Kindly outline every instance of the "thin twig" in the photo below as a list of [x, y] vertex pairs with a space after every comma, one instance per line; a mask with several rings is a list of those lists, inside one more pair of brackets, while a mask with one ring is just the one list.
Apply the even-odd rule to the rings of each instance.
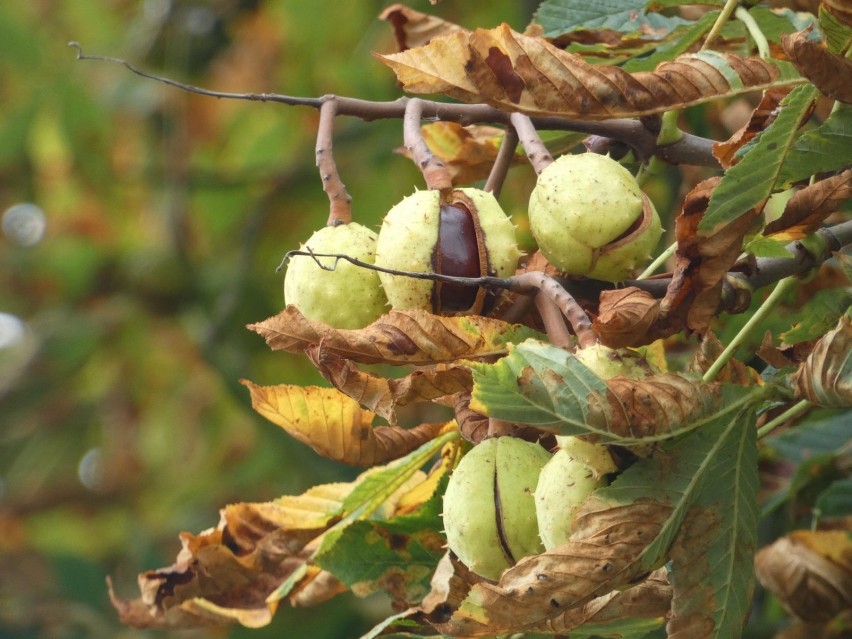
[[330, 100], [323, 103], [320, 109], [320, 116], [317, 133], [315, 153], [317, 166], [321, 177], [323, 188], [329, 199], [330, 208], [327, 226], [334, 226], [351, 223], [351, 198], [339, 175], [333, 155], [333, 126], [337, 111], [337, 100]]
[[541, 139], [532, 121], [527, 115], [517, 112], [511, 114], [510, 119], [512, 124], [516, 131], [530, 163], [537, 174], [539, 174], [548, 166], [553, 162], [553, 158]]
[[409, 101], [405, 109], [403, 124], [404, 144], [416, 165], [422, 173], [427, 186], [431, 190], [437, 190], [443, 192], [449, 191], [452, 187], [452, 182], [450, 174], [446, 166], [429, 148], [422, 134], [421, 124], [423, 109], [423, 101], [418, 98], [414, 98]]
[[538, 290], [538, 295], [543, 295], [551, 299], [570, 324], [577, 338], [578, 344], [581, 349], [591, 345], [597, 342], [597, 337], [592, 329], [592, 323], [589, 317], [573, 297], [558, 281], [541, 271], [531, 271], [510, 278], [511, 291], [519, 293], [531, 293]]
[[509, 169], [514, 159], [515, 153], [519, 140], [517, 132], [512, 126], [506, 128], [503, 140], [499, 149], [497, 156], [484, 186], [484, 190], [493, 194], [495, 198], [498, 198]]
[[[356, 117], [365, 121], [402, 118], [410, 98], [403, 97], [387, 102], [372, 101], [328, 94], [320, 97], [302, 97], [271, 93], [241, 93], [210, 90], [146, 72], [120, 58], [85, 54], [78, 43], [72, 42], [68, 44], [76, 50], [78, 60], [107, 62], [120, 65], [135, 75], [163, 83], [183, 91], [215, 98], [274, 103], [320, 109], [323, 103], [332, 100], [337, 102], [337, 115]], [[572, 131], [606, 137], [626, 143], [635, 150], [638, 157], [647, 158], [658, 152], [655, 134], [647, 129], [639, 120], [620, 118], [598, 121], [574, 120], [556, 116], [533, 116], [529, 118], [537, 130]], [[422, 100], [422, 118], [454, 122], [464, 125], [483, 123], [510, 125], [510, 114], [484, 104], [461, 104]], [[684, 140], [659, 149], [660, 157], [670, 164], [693, 164], [719, 168], [710, 150], [714, 141], [686, 135]]]
[[546, 332], [551, 343], [556, 346], [573, 352], [574, 348], [574, 341], [569, 331], [565, 322], [565, 318], [552, 298], [540, 292], [535, 295], [534, 302], [544, 325]]

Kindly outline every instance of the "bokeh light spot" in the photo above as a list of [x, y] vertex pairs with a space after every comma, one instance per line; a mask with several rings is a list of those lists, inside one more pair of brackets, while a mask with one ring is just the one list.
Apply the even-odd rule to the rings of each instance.
[[42, 240], [46, 227], [46, 217], [42, 209], [33, 203], [20, 203], [12, 206], [5, 211], [2, 218], [2, 232], [9, 240], [18, 245], [27, 247], [36, 245]]

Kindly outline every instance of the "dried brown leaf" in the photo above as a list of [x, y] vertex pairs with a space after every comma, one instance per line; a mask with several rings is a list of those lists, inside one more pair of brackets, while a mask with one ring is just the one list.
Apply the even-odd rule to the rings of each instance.
[[[702, 338], [699, 348], [695, 353], [686, 371], [703, 374], [710, 368], [723, 352], [725, 348], [713, 332], [707, 332]], [[715, 381], [721, 383], [731, 383], [746, 386], [758, 385], [763, 383], [759, 373], [755, 370], [736, 359], [732, 357], [715, 376]]]
[[457, 393], [471, 390], [473, 384], [470, 371], [467, 367], [441, 364], [434, 367], [416, 371], [400, 379], [386, 378], [361, 371], [350, 361], [324, 350], [321, 345], [306, 348], [306, 354], [319, 372], [339, 390], [392, 424], [396, 423], [396, 408], [412, 403], [430, 401]]
[[832, 53], [826, 48], [824, 42], [815, 42], [809, 39], [809, 29], [792, 34], [782, 34], [782, 44], [786, 53], [799, 70], [801, 74], [813, 83], [823, 94], [846, 103], [852, 103], [852, 60]]
[[594, 599], [580, 607], [569, 610], [530, 630], [552, 633], [567, 633], [585, 624], [603, 624], [620, 620], [658, 618], [661, 624], [671, 607], [672, 589], [666, 577], [665, 569], [653, 572], [648, 578], [624, 591], [616, 590]]
[[748, 122], [732, 135], [727, 141], [715, 143], [713, 147], [713, 154], [724, 169], [728, 169], [740, 160], [734, 156], [737, 151], [770, 125], [778, 115], [778, 107], [781, 101], [789, 92], [788, 88], [766, 90], [763, 94], [760, 103], [753, 110]]
[[605, 398], [590, 397], [588, 422], [619, 437], [639, 439], [674, 433], [701, 418], [706, 412], [708, 406], [717, 400], [722, 388], [717, 384], [703, 384], [676, 374], [666, 373], [639, 380], [635, 380], [625, 377], [614, 377], [605, 382], [608, 388]]
[[763, 341], [755, 354], [768, 364], [778, 369], [795, 366], [795, 362], [788, 357], [782, 350], [775, 346], [772, 334], [769, 330], [765, 332]]
[[648, 543], [657, 538], [672, 512], [671, 505], [650, 501], [639, 501], [628, 505], [616, 506], [592, 496], [581, 508], [575, 521], [575, 531], [569, 541], [548, 552], [524, 559], [503, 573], [498, 584], [484, 582], [474, 586], [465, 600], [445, 624], [438, 624], [438, 629], [445, 634], [468, 637], [487, 636], [542, 626], [565, 611], [582, 605], [638, 578], [647, 570], [641, 564], [640, 558]]
[[[137, 627], [186, 628], [237, 621], [251, 628], [269, 624], [278, 602], [267, 602], [269, 595], [288, 578], [295, 577], [303, 586], [317, 578], [317, 574], [298, 575], [313, 552], [310, 546], [334, 521], [335, 511], [359, 480], [350, 484], [330, 484], [313, 487], [302, 495], [282, 497], [272, 502], [252, 504], [235, 504], [222, 510], [219, 526], [198, 535], [183, 532], [180, 536], [182, 547], [173, 566], [140, 574], [138, 579], [141, 592], [140, 599], [127, 601], [119, 599], [111, 592], [111, 598], [124, 623]], [[327, 598], [342, 591], [340, 582], [325, 580], [313, 586]]]
[[387, 21], [392, 25], [399, 52], [427, 44], [433, 39], [459, 32], [468, 32], [464, 28], [446, 20], [416, 11], [400, 4], [394, 4], [389, 6], [379, 15], [379, 19]]
[[658, 319], [660, 302], [649, 293], [634, 287], [603, 291], [600, 296], [599, 314], [594, 320], [593, 329], [603, 344], [612, 348], [620, 348], [647, 344], [655, 340], [651, 329]]
[[[742, 58], [729, 54], [710, 53], [688, 54], [662, 64], [653, 72], [629, 73], [617, 67], [589, 65], [581, 56], [566, 52], [542, 39], [523, 35], [504, 24], [496, 29], [457, 33], [433, 40], [426, 46], [395, 54], [378, 57], [394, 71], [406, 90], [415, 93], [443, 93], [466, 102], [485, 102], [502, 109], [533, 114], [595, 119], [648, 115], [697, 104], [723, 96], [800, 82], [780, 63], [754, 58]], [[726, 73], [738, 78], [736, 89], [726, 78]]]
[[[422, 134], [429, 148], [445, 165], [449, 173], [453, 185], [469, 184], [487, 178], [496, 159], [503, 137], [504, 131], [498, 128], [484, 125], [473, 125], [465, 127], [453, 122], [440, 121], [427, 124], [421, 127]], [[525, 161], [522, 153], [516, 153], [513, 164]], [[404, 147], [398, 151], [411, 159], [411, 153]]]
[[372, 426], [376, 414], [364, 409], [354, 400], [335, 389], [292, 385], [258, 386], [247, 380], [241, 381], [250, 391], [253, 408], [276, 425], [280, 426], [296, 439], [312, 448], [319, 454], [329, 459], [352, 465], [370, 466], [401, 457], [438, 435], [446, 425], [440, 424], [422, 424], [409, 430], [396, 426]]
[[852, 199], [852, 168], [837, 175], [815, 183], [795, 193], [787, 203], [782, 216], [766, 225], [763, 235], [771, 235], [783, 233], [783, 238], [790, 241], [804, 237], [816, 231], [830, 214], [836, 211], [846, 202]]
[[817, 343], [812, 352], [792, 377], [793, 388], [797, 396], [818, 405], [847, 408], [852, 407], [852, 318], [847, 314], [839, 319], [837, 327], [823, 336]]
[[677, 240], [676, 265], [672, 280], [660, 305], [661, 314], [657, 337], [669, 335], [684, 329], [703, 334], [718, 310], [725, 276], [741, 254], [743, 239], [760, 213], [754, 208], [723, 226], [704, 231], [699, 227], [711, 195], [721, 178], [715, 177], [701, 182], [692, 189], [685, 199], [682, 211], [676, 221], [676, 236]]
[[477, 316], [453, 317], [440, 317], [424, 311], [391, 311], [366, 328], [354, 330], [333, 328], [323, 323], [307, 319], [292, 304], [279, 314], [247, 327], [264, 337], [271, 349], [300, 353], [311, 345], [322, 344], [322, 350], [359, 363], [374, 363], [428, 365], [465, 359], [481, 359], [506, 354], [508, 342], [520, 342], [533, 334], [523, 326], [511, 325], [496, 319]]
[[803, 620], [811, 622], [828, 622], [836, 615], [852, 608], [852, 539], [847, 531], [795, 531], [759, 551], [755, 559], [755, 567], [759, 581], [776, 596], [788, 612]]

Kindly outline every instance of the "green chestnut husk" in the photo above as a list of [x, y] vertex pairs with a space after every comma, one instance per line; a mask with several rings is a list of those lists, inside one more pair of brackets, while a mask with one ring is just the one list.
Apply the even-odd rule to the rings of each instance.
[[533, 492], [542, 469], [552, 456], [540, 446], [514, 437], [507, 436], [484, 440], [465, 455], [451, 475], [444, 497], [443, 517], [448, 546], [467, 567], [477, 574], [488, 579], [496, 580], [505, 569], [515, 564], [520, 558], [541, 553], [544, 549], [539, 539]]
[[544, 548], [549, 551], [567, 541], [571, 534], [576, 512], [587, 498], [598, 488], [606, 484], [606, 474], [615, 472], [617, 468], [605, 446], [589, 443], [574, 437], [563, 437], [560, 448], [541, 471], [534, 495], [539, 533]]
[[[295, 305], [303, 315], [310, 319], [322, 322], [336, 328], [355, 329], [366, 326], [378, 319], [387, 309], [387, 300], [377, 273], [344, 260], [338, 260], [335, 267], [335, 258], [316, 258], [325, 266], [334, 267], [334, 270], [323, 270], [311, 256], [292, 256], [289, 262], [284, 281], [285, 303]], [[376, 233], [360, 224], [351, 222], [347, 224], [325, 227], [315, 232], [300, 248], [318, 253], [343, 254], [370, 264], [374, 263], [377, 238]]]
[[[444, 194], [436, 190], [417, 191], [390, 209], [384, 218], [377, 243], [376, 264], [385, 268], [402, 271], [472, 277], [492, 276], [507, 277], [514, 274], [520, 255], [516, 241], [514, 226], [491, 193], [471, 188], [460, 188]], [[487, 311], [494, 301], [494, 294], [478, 288], [416, 279], [380, 272], [381, 281], [393, 309], [422, 309], [438, 314], [479, 314]]]
[[617, 162], [608, 157], [593, 153], [561, 156], [543, 170], [530, 196], [529, 217], [531, 231], [545, 257], [564, 273], [613, 282], [624, 280], [649, 263], [652, 251], [656, 248], [662, 233], [659, 216], [648, 198], [644, 195], [632, 174]]

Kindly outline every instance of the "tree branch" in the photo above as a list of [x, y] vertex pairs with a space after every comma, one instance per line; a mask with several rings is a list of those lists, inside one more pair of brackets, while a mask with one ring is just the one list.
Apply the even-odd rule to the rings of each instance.
[[[658, 148], [655, 135], [638, 120], [624, 118], [600, 121], [573, 120], [554, 116], [529, 117], [536, 129], [572, 131], [602, 136], [623, 142], [632, 147], [641, 159], [658, 154], [665, 161], [674, 164], [691, 164], [721, 168], [710, 151], [714, 141], [687, 135], [676, 143]], [[291, 106], [304, 106], [320, 109], [323, 103], [333, 100], [337, 102], [337, 115], [357, 117], [365, 121], [403, 118], [409, 99], [404, 97], [388, 102], [377, 102], [329, 94], [319, 97], [302, 97], [271, 93], [238, 93], [209, 90], [146, 72], [120, 58], [85, 54], [78, 43], [70, 41], [69, 45], [77, 51], [77, 60], [100, 61], [121, 65], [135, 75], [163, 83], [183, 91], [216, 98], [275, 103]], [[422, 118], [456, 122], [463, 125], [482, 123], [510, 126], [510, 114], [483, 104], [461, 104], [422, 100]]]
[[315, 153], [317, 166], [319, 170], [323, 188], [329, 199], [330, 208], [327, 226], [334, 226], [351, 222], [351, 198], [339, 175], [333, 155], [333, 125], [337, 110], [337, 100], [329, 100], [320, 106], [320, 118], [317, 133]]

